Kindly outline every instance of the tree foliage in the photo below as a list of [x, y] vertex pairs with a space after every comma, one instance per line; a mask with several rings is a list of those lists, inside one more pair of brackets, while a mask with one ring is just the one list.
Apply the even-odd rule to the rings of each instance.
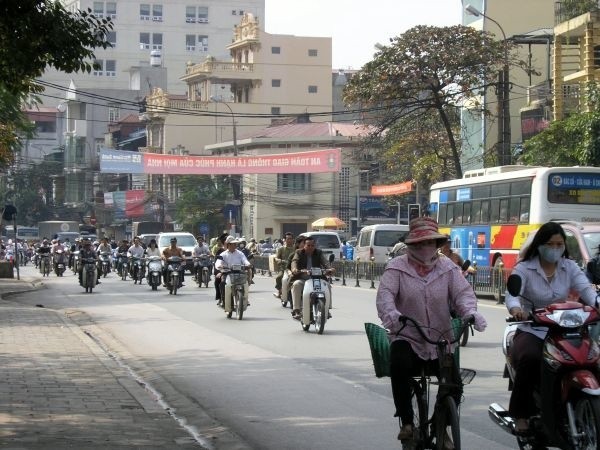
[[181, 176], [179, 182], [180, 194], [176, 203], [176, 213], [175, 218], [178, 223], [182, 224], [184, 229], [198, 231], [200, 223], [207, 223], [212, 235], [216, 235], [221, 230], [226, 229], [225, 218], [222, 211], [227, 199], [232, 199], [232, 194], [229, 182], [223, 177], [213, 177], [207, 175], [203, 176]]
[[[510, 56], [511, 44], [495, 40], [492, 34], [466, 26], [459, 25], [448, 27], [418, 26], [390, 40], [390, 45], [381, 47], [372, 61], [368, 62], [350, 81], [344, 91], [344, 99], [347, 104], [357, 103], [367, 108], [373, 108], [372, 120], [381, 134], [398, 122], [410, 115], [435, 112], [439, 124], [444, 133], [454, 172], [459, 177], [463, 175], [460, 160], [460, 141], [457, 137], [457, 130], [450, 117], [450, 110], [467, 101], [477, 105], [483, 89], [496, 81], [497, 71], [506, 62], [506, 55]], [[431, 147], [428, 152], [432, 154], [435, 148]]]
[[11, 160], [15, 147], [19, 145], [17, 134], [30, 131], [23, 125], [26, 121], [20, 109], [25, 98], [35, 101], [29, 94], [42, 92], [43, 88], [34, 81], [49, 67], [66, 72], [89, 71], [93, 68], [94, 49], [110, 47], [106, 34], [113, 28], [110, 19], [99, 19], [91, 14], [91, 10], [72, 13], [66, 10], [60, 2], [51, 0], [0, 1], [0, 112], [0, 165]]

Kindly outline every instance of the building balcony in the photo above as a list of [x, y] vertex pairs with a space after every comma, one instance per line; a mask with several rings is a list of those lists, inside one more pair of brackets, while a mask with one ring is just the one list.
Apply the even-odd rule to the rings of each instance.
[[590, 7], [590, 3], [582, 1], [578, 3], [574, 2], [565, 2], [559, 1], [555, 3], [555, 15], [554, 13], [555, 21], [555, 25], [565, 22], [576, 17], [594, 10], [598, 9], [598, 5]]
[[200, 64], [190, 65], [186, 68], [186, 74], [179, 79], [189, 84], [193, 82], [198, 82], [203, 80], [210, 79], [215, 83], [229, 84], [241, 81], [251, 81], [259, 78], [255, 71], [255, 67], [254, 63], [224, 62], [215, 60], [210, 58]]

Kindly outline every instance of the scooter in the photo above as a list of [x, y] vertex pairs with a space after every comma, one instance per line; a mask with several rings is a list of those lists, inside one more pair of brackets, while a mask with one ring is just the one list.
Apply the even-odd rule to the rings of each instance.
[[56, 250], [53, 257], [54, 263], [54, 271], [57, 276], [62, 277], [66, 269], [66, 257], [63, 250], [61, 249], [57, 249], [59, 250]]
[[198, 257], [194, 257], [193, 260], [194, 268], [194, 272], [198, 286], [199, 288], [203, 285], [208, 288], [208, 284], [210, 280], [210, 269], [212, 265], [212, 261], [210, 255], [201, 255]]
[[152, 290], [157, 290], [161, 284], [162, 266], [162, 261], [160, 256], [153, 256], [146, 258], [148, 275], [147, 276], [147, 281], [150, 286]]
[[92, 293], [93, 288], [97, 285], [97, 273], [96, 262], [95, 258], [86, 258], [82, 259], [83, 266], [81, 286], [85, 288], [86, 293]]
[[138, 257], [131, 257], [131, 262], [132, 266], [131, 269], [132, 279], [134, 280], [134, 284], [142, 284], [143, 279], [145, 275], [145, 263], [144, 258]]
[[177, 256], [172, 256], [167, 259], [167, 270], [165, 282], [169, 290], [169, 294], [176, 295], [179, 288], [182, 287], [182, 283], [180, 274], [181, 266], [185, 259]]
[[302, 311], [300, 320], [303, 331], [308, 331], [313, 323], [318, 334], [323, 334], [326, 322], [329, 317], [329, 311], [331, 303], [331, 288], [330, 283], [323, 278], [329, 274], [329, 270], [325, 270], [317, 267], [301, 271], [309, 276], [304, 285], [302, 296]]
[[51, 257], [50, 253], [41, 253], [40, 256], [40, 271], [43, 277], [48, 277], [51, 269]]
[[[251, 267], [245, 267], [241, 265], [233, 265], [228, 268], [223, 267], [221, 270], [222, 276], [226, 275], [227, 279], [222, 281], [221, 285], [222, 289], [222, 298], [224, 298], [224, 308], [228, 319], [231, 318], [234, 310], [238, 320], [242, 320], [244, 312], [247, 308], [248, 304], [248, 274], [251, 270]], [[225, 295], [229, 288], [230, 295]]]
[[105, 278], [110, 272], [111, 268], [110, 259], [110, 253], [108, 252], [101, 252], [99, 256], [100, 271], [101, 271], [103, 277]]
[[119, 253], [118, 256], [118, 273], [122, 280], [126, 281], [129, 269], [129, 264], [128, 257], [126, 253]]
[[[600, 356], [600, 347], [589, 335], [589, 325], [600, 321], [600, 316], [595, 308], [576, 302], [566, 301], [552, 304], [532, 312], [530, 323], [537, 327], [548, 327], [548, 332], [544, 341], [539, 385], [535, 387], [533, 395], [535, 412], [529, 419], [530, 431], [525, 435], [516, 432], [515, 420], [501, 405], [494, 403], [489, 406], [488, 412], [492, 421], [511, 434], [515, 435], [520, 449], [543, 449], [547, 447], [556, 447], [567, 450], [590, 450], [600, 448], [600, 384], [598, 380]], [[503, 349], [506, 358], [505, 377], [509, 377], [509, 391], [515, 378], [515, 370], [511, 362], [512, 343], [518, 323], [511, 323], [504, 332]], [[522, 282], [518, 275], [514, 274], [507, 279], [507, 290], [514, 296], [519, 296]], [[512, 322], [512, 317], [506, 320]]]

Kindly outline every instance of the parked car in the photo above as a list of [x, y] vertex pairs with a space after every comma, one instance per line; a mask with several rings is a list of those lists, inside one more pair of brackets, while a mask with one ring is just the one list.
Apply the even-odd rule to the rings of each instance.
[[193, 250], [197, 244], [196, 238], [191, 233], [183, 232], [165, 232], [159, 234], [157, 239], [158, 247], [162, 255], [163, 250], [171, 245], [170, 241], [174, 236], [177, 240], [177, 246], [182, 248], [186, 260], [185, 269], [191, 271], [193, 268], [193, 261], [192, 254]]
[[340, 260], [342, 253], [342, 242], [338, 233], [334, 232], [314, 231], [316, 232], [304, 232], [299, 235], [307, 237], [309, 236], [314, 237], [316, 248], [322, 250], [328, 260], [329, 255], [333, 255], [335, 260]]

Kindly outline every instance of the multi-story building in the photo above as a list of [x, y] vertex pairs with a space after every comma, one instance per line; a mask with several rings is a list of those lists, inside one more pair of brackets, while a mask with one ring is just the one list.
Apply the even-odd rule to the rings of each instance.
[[[265, 0], [117, 0], [110, 1], [80, 0], [60, 0], [68, 10], [90, 10], [98, 17], [110, 17], [114, 27], [107, 37], [113, 48], [95, 50], [97, 61], [102, 67], [91, 73], [77, 73], [67, 74], [50, 69], [41, 77], [44, 81], [58, 84], [66, 88], [72, 79], [82, 90], [89, 87], [109, 89], [127, 89], [130, 83], [129, 67], [148, 65], [151, 52], [161, 52], [163, 67], [167, 68], [170, 78], [166, 87], [170, 93], [185, 93], [185, 84], [179, 78], [179, 74], [184, 73], [187, 62], [203, 59], [209, 55], [221, 59], [229, 54], [226, 48], [231, 41], [231, 31], [239, 22], [244, 13], [249, 12], [262, 19], [265, 15]], [[45, 103], [52, 104], [52, 99], [46, 96]], [[47, 89], [47, 93], [53, 93], [52, 89]]]
[[[143, 117], [147, 120], [148, 144], [142, 151], [156, 153], [186, 153], [192, 155], [206, 154], [206, 146], [225, 141], [234, 142], [233, 146], [220, 149], [237, 154], [237, 131], [242, 136], [269, 125], [273, 118], [303, 114], [309, 115], [313, 121], [327, 121], [331, 119], [332, 101], [331, 38], [299, 37], [288, 35], [275, 35], [263, 32], [255, 15], [247, 13], [235, 29], [232, 40], [227, 47], [232, 55], [226, 60], [220, 61], [210, 56], [195, 64], [190, 63], [181, 78], [187, 85], [187, 95], [183, 97], [157, 89], [147, 99], [147, 110]], [[147, 186], [153, 191], [161, 191], [171, 203], [177, 198], [177, 176], [165, 174], [149, 176]], [[245, 146], [240, 153], [249, 149]]]
[[[462, 171], [483, 168], [486, 162], [488, 153], [496, 154], [496, 148], [503, 143], [504, 137], [510, 136], [510, 151], [513, 152], [522, 142], [522, 128], [520, 110], [535, 100], [532, 96], [548, 93], [552, 76], [551, 61], [552, 28], [554, 21], [554, 0], [530, 0], [526, 1], [506, 0], [463, 0], [463, 6], [471, 5], [484, 15], [474, 16], [465, 9], [463, 13], [463, 24], [493, 33], [500, 39], [505, 39], [518, 43], [517, 57], [525, 63], [523, 67], [509, 66], [508, 95], [510, 107], [510, 132], [502, 134], [502, 113], [498, 110], [499, 98], [497, 93], [501, 91], [500, 81], [496, 89], [491, 87], [482, 94], [481, 101], [492, 114], [488, 116], [482, 113], [475, 101], [472, 109], [467, 105], [462, 114], [463, 141], [462, 152]], [[529, 89], [534, 86], [546, 89]]]

